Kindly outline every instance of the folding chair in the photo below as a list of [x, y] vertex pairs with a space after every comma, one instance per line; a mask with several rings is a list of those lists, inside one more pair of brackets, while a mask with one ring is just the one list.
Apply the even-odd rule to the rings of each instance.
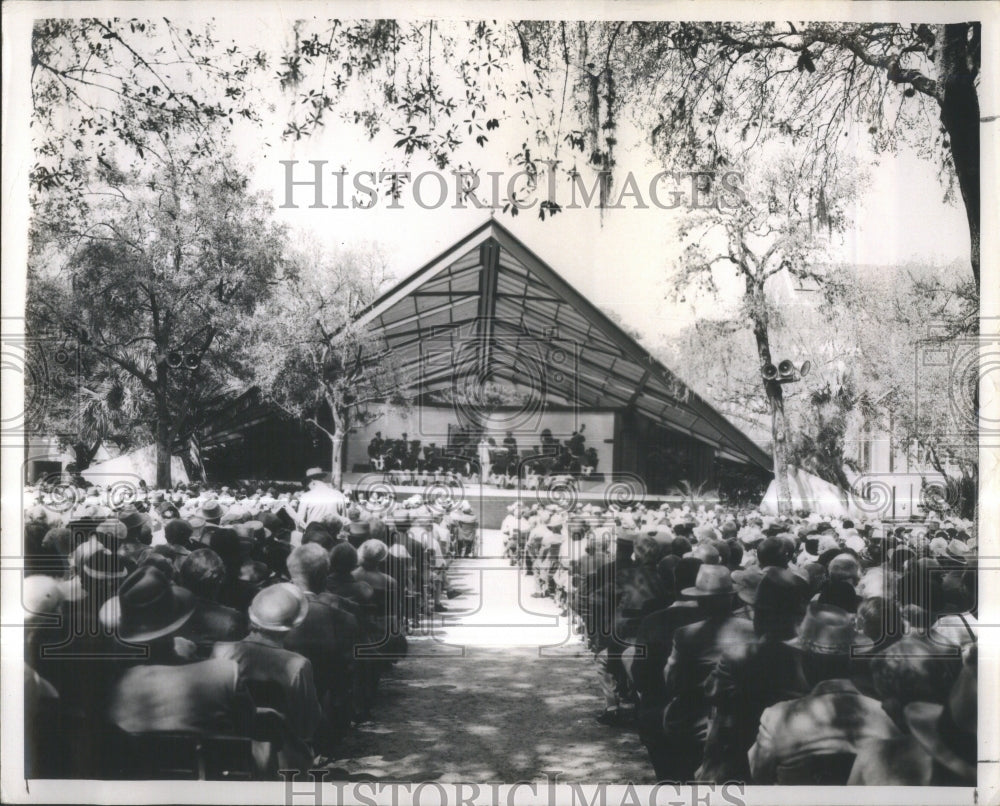
[[109, 777], [122, 780], [257, 780], [257, 775], [252, 750], [252, 737], [218, 734], [202, 734], [176, 731], [130, 732], [116, 729], [116, 735], [112, 736], [108, 755]]
[[815, 785], [838, 786], [846, 785], [856, 757], [854, 753], [844, 752], [840, 753], [817, 754], [786, 764], [780, 764], [776, 771], [776, 782], [780, 785]]

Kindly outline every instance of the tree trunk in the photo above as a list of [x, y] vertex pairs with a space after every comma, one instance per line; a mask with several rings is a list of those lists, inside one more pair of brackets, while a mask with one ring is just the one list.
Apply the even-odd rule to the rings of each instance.
[[338, 490], [342, 489], [342, 463], [344, 436], [343, 432], [338, 426], [331, 438], [332, 454], [331, 478], [333, 486]]
[[335, 392], [328, 391], [326, 395], [326, 401], [331, 413], [333, 425], [333, 432], [330, 436], [332, 452], [331, 459], [331, 482], [336, 489], [342, 490], [342, 482], [343, 446], [346, 430], [348, 414], [345, 406], [337, 406], [338, 397]]
[[[771, 415], [772, 448], [774, 472], [776, 484], [778, 513], [783, 516], [791, 514], [792, 510], [791, 496], [788, 477], [788, 450], [787, 425], [781, 384], [774, 381], [763, 380], [764, 389]], [[747, 278], [747, 292], [751, 299], [754, 334], [759, 356], [761, 372], [769, 364], [773, 363], [770, 350], [767, 322], [767, 315], [763, 284], [755, 283]]]
[[961, 518], [970, 520], [978, 524], [978, 473], [976, 467], [963, 464], [960, 467], [960, 473], [955, 483], [957, 487], [957, 493], [953, 509]]
[[171, 444], [169, 424], [166, 417], [162, 414], [158, 418], [156, 432], [156, 487], [160, 489], [169, 489], [172, 483], [171, 478]]
[[102, 444], [103, 440], [99, 438], [92, 446], [82, 441], [75, 443], [73, 447], [77, 472], [80, 472], [89, 468]]
[[[979, 48], [979, 25], [967, 23], [941, 25], [937, 31], [939, 100], [941, 107], [941, 120], [950, 138], [950, 149], [969, 224], [972, 272], [978, 289], [980, 283], [980, 110], [975, 80], [978, 69], [978, 57], [970, 53], [970, 47]], [[970, 44], [970, 33], [975, 37]]]
[[765, 381], [764, 386], [771, 414], [771, 425], [773, 457], [775, 477], [777, 484], [777, 494], [778, 513], [783, 516], [790, 515], [792, 511], [792, 503], [789, 482], [788, 467], [787, 422], [785, 414], [783, 397], [781, 385], [773, 381]]

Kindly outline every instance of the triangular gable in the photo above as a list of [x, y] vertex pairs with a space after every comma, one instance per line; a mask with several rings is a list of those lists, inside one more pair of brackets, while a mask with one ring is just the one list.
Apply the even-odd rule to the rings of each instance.
[[424, 395], [487, 377], [539, 392], [547, 402], [590, 409], [623, 409], [631, 407], [654, 421], [714, 446], [721, 454], [771, 468], [769, 455], [684, 383], [499, 223], [492, 218], [380, 297], [357, 320], [379, 336], [409, 372], [408, 390]]

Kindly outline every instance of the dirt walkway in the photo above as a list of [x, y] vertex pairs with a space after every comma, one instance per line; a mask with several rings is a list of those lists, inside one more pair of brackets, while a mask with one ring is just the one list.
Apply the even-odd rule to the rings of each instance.
[[[558, 771], [571, 781], [654, 783], [654, 776], [646, 754], [633, 729], [604, 726], [594, 721], [603, 704], [591, 655], [570, 630], [551, 600], [530, 597], [532, 580], [498, 559], [463, 560], [454, 568], [453, 585], [462, 594], [448, 603], [449, 611], [426, 635], [411, 637], [409, 655], [384, 679], [374, 720], [361, 726], [341, 745], [330, 779], [341, 777], [407, 781], [494, 781], [543, 780], [547, 771]], [[495, 555], [496, 535], [486, 535], [486, 553]]]

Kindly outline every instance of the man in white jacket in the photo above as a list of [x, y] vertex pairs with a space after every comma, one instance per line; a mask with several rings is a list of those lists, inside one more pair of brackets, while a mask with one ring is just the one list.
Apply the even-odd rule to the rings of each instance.
[[317, 467], [306, 471], [306, 483], [308, 490], [301, 496], [297, 513], [298, 526], [303, 530], [312, 522], [329, 522], [335, 518], [342, 520], [346, 517], [347, 500], [343, 493], [333, 487], [329, 480], [329, 475]]

